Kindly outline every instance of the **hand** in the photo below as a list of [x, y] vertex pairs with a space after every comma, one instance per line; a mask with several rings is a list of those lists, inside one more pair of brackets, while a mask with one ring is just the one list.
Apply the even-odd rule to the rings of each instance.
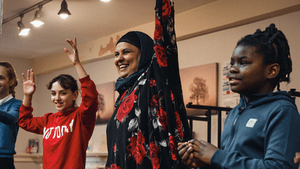
[[32, 70], [28, 70], [27, 73], [27, 80], [25, 77], [24, 73], [22, 73], [23, 84], [23, 88], [24, 94], [25, 95], [31, 96], [35, 91], [35, 83], [33, 70], [31, 69]]
[[218, 149], [217, 147], [209, 143], [202, 140], [198, 141], [199, 140], [190, 140], [189, 143], [192, 143], [193, 148], [194, 152], [194, 158], [196, 158], [204, 162], [205, 163], [210, 165], [211, 163], [211, 159], [214, 154]]
[[296, 152], [294, 160], [295, 164], [300, 163], [300, 152]]
[[69, 52], [70, 51], [66, 48], [64, 48], [64, 50], [67, 54], [72, 63], [75, 65], [78, 63], [80, 63], [78, 53], [77, 47], [76, 36], [74, 39], [74, 43], [73, 41], [68, 39], [66, 40], [71, 46], [73, 50], [73, 54]]
[[194, 158], [194, 156], [192, 144], [185, 142], [183, 143], [179, 143], [178, 146], [178, 151], [179, 151], [178, 153], [181, 158], [183, 162], [184, 163], [191, 168], [201, 167], [205, 166], [205, 163], [204, 163], [198, 159], [196, 158]]

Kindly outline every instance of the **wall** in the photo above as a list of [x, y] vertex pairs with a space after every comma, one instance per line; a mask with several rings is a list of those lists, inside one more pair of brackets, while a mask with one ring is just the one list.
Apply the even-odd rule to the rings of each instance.
[[[236, 43], [241, 37], [247, 34], [252, 33], [258, 28], [264, 29], [267, 26], [272, 22], [276, 24], [278, 28], [284, 32], [289, 42], [291, 50], [291, 55], [293, 62], [293, 71], [291, 75], [291, 83], [288, 85], [282, 85], [282, 88], [290, 89], [288, 88], [295, 88], [300, 90], [300, 80], [297, 75], [300, 73], [300, 60], [300, 41], [300, 11], [268, 19], [249, 24], [231, 28], [208, 34], [206, 34], [189, 39], [183, 40], [178, 42], [179, 60], [180, 68], [185, 68], [209, 63], [216, 62], [220, 63], [229, 60]], [[61, 73], [67, 73], [77, 77], [74, 67], [70, 67], [54, 72], [45, 74], [41, 74], [36, 77], [36, 81], [37, 89], [33, 99], [34, 116], [41, 116], [48, 112], [56, 112], [55, 107], [51, 104], [49, 92], [46, 88], [47, 82], [55, 76]], [[93, 60], [84, 64], [84, 67], [96, 84], [115, 81], [118, 75], [113, 64], [113, 59], [110, 55], [101, 60]], [[20, 130], [16, 146], [16, 151], [19, 153], [25, 152], [29, 138], [40, 138], [41, 151], [42, 153], [42, 137], [25, 131], [21, 129]], [[5, 60], [11, 62], [17, 71], [19, 80], [21, 80], [21, 72], [26, 72], [26, 70], [32, 66], [32, 62], [30, 60], [9, 58], [4, 58], [0, 57], [1, 60]], [[206, 139], [205, 133], [206, 129], [205, 124], [202, 122], [194, 124], [194, 128], [196, 130], [196, 137], [202, 139]], [[105, 133], [106, 127], [105, 125], [96, 126], [92, 140], [94, 142], [98, 142]], [[24, 164], [16, 164], [16, 168], [38, 168], [38, 166], [34, 164]], [[22, 86], [21, 83], [17, 88], [17, 98], [22, 100]], [[299, 108], [300, 106], [300, 98], [295, 99]], [[222, 98], [219, 92], [218, 100], [220, 104]], [[213, 133], [213, 140], [216, 136], [216, 133]], [[66, 57], [64, 54], [60, 57]], [[90, 42], [92, 45], [94, 42]]]
[[[300, 0], [253, 0], [249, 1], [241, 0], [219, 0], [192, 9], [175, 15], [176, 20], [175, 25], [177, 32], [177, 38], [181, 40], [205, 34], [222, 30], [257, 21], [289, 13], [300, 10]], [[92, 62], [96, 60], [101, 60], [106, 58], [111, 54], [110, 52], [99, 54], [100, 46], [104, 47], [111, 41], [115, 42], [118, 36], [125, 34], [130, 29], [127, 29], [92, 41], [78, 46], [80, 52], [81, 60], [84, 62]], [[59, 70], [72, 66], [62, 52], [51, 56], [39, 57], [33, 60], [33, 66], [37, 74], [43, 74]], [[142, 31], [153, 37], [154, 21], [149, 23], [137, 26], [130, 30], [137, 30]], [[175, 12], [176, 10], [176, 0], [175, 2]]]
[[[294, 65], [300, 65], [300, 51], [299, 47], [300, 43], [299, 41], [300, 35], [300, 11], [292, 13], [257, 22], [212, 33], [185, 40], [179, 41], [178, 44], [179, 58], [180, 68], [190, 67], [215, 62], [221, 63], [229, 60], [237, 41], [243, 36], [254, 32], [257, 28], [264, 29], [271, 23], [275, 23], [278, 28], [284, 32], [290, 44], [291, 52], [291, 56], [293, 61], [294, 69], [291, 75], [291, 82], [288, 86], [282, 85], [282, 88], [290, 89], [288, 88], [295, 88], [300, 90], [300, 80], [297, 76], [300, 72], [300, 67]], [[42, 104], [33, 105], [35, 108], [36, 115], [42, 115], [47, 112], [55, 110], [52, 104], [50, 104], [50, 97], [43, 97], [49, 95], [49, 91], [47, 91], [45, 86], [50, 79], [61, 73], [68, 73], [78, 78], [75, 71], [75, 68], [71, 67], [66, 69], [46, 74], [38, 75], [36, 79], [37, 83], [37, 91], [34, 97], [39, 99], [39, 103], [46, 103]], [[117, 79], [118, 75], [113, 64], [113, 58], [108, 58], [103, 60], [85, 64], [84, 67], [96, 84], [114, 81]], [[200, 122], [193, 125], [196, 132], [196, 138], [206, 139], [206, 123]], [[101, 126], [96, 126], [92, 140], [92, 142], [98, 142], [105, 133], [106, 125], [99, 125]], [[218, 101], [220, 104], [222, 98], [219, 92], [218, 97]], [[214, 131], [212, 134], [214, 141], [216, 138], [216, 134]], [[300, 97], [297, 101], [298, 108], [300, 106]], [[222, 89], [219, 85], [219, 91]], [[218, 81], [221, 81], [220, 76]], [[215, 140], [213, 143], [216, 144]], [[219, 74], [221, 73], [219, 69]]]

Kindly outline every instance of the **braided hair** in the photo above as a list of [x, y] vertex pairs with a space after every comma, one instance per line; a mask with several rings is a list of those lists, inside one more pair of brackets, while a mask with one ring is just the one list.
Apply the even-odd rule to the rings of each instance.
[[274, 79], [275, 81], [275, 88], [277, 85], [277, 90], [280, 91], [280, 87], [279, 83], [284, 81], [289, 83], [290, 81], [290, 74], [292, 71], [292, 63], [290, 55], [290, 50], [287, 39], [286, 38], [282, 31], [278, 30], [275, 26], [276, 25], [272, 23], [271, 25], [264, 30], [266, 31], [262, 31], [258, 28], [254, 34], [247, 35], [243, 38], [237, 42], [237, 46], [241, 45], [244, 46], [254, 46], [256, 49], [256, 53], [258, 53], [262, 55], [264, 59], [264, 63], [266, 64], [270, 64], [277, 63], [280, 65], [280, 71], [276, 78]]

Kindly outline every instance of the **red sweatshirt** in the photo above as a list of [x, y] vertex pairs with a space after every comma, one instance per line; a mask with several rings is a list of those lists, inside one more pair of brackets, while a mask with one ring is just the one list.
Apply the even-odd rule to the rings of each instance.
[[48, 113], [41, 117], [33, 117], [32, 113], [33, 109], [31, 106], [24, 106], [22, 103], [19, 114], [19, 126], [25, 130], [39, 134], [43, 134], [43, 169], [85, 169], [86, 154], [86, 150], [88, 146], [88, 142], [92, 135], [94, 129], [96, 113], [98, 106], [97, 96], [98, 94], [94, 82], [88, 76], [78, 80], [81, 82], [82, 98], [82, 102], [80, 106], [64, 113], [60, 112], [54, 113]]

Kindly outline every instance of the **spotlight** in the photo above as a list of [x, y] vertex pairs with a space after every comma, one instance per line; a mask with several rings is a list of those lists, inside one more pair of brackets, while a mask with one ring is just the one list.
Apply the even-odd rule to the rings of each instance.
[[68, 9], [67, 4], [65, 0], [63, 0], [61, 4], [61, 8], [59, 12], [58, 11], [58, 15], [63, 19], [66, 19], [70, 14], [71, 16], [71, 14]]
[[29, 28], [26, 28], [22, 22], [23, 15], [20, 15], [21, 20], [17, 22], [17, 23], [19, 30], [19, 36], [27, 36], [30, 30]]
[[35, 27], [39, 27], [45, 23], [40, 19], [41, 17], [41, 8], [43, 7], [39, 6], [39, 10], [36, 11], [35, 14], [34, 18], [30, 23], [34, 25]]

